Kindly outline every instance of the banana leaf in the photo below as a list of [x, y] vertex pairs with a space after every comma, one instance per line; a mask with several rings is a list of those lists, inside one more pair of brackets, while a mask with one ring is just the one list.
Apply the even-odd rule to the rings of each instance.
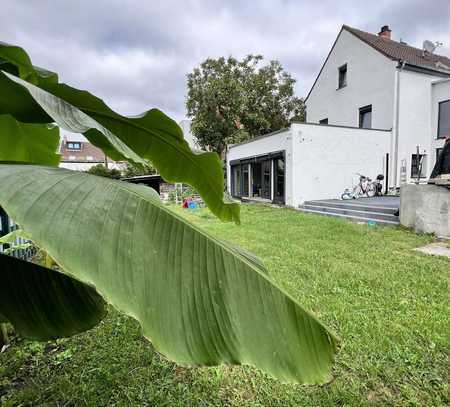
[[22, 123], [16, 120], [10, 115], [0, 115], [0, 161], [6, 161], [58, 166], [61, 156], [56, 153], [59, 145], [59, 129], [57, 126], [45, 124], [36, 124]]
[[69, 275], [93, 287], [112, 305], [140, 322], [144, 334], [162, 354], [182, 365], [217, 365], [223, 363], [252, 365], [283, 381], [313, 384], [330, 381], [332, 363], [337, 343], [336, 336], [311, 314], [303, 309], [296, 300], [273, 282], [261, 263], [254, 257], [206, 233], [169, 210], [149, 188], [68, 170], [28, 165], [0, 165], [0, 203], [21, 226], [38, 246], [44, 248]]
[[106, 304], [100, 295], [91, 287], [59, 272], [0, 253], [0, 322], [9, 321], [23, 337], [38, 340], [48, 340], [73, 335], [87, 330], [95, 326], [106, 315]]
[[[182, 129], [173, 120], [157, 109], [152, 109], [136, 117], [125, 117], [111, 110], [102, 100], [91, 94], [54, 81], [39, 80], [39, 76], [36, 72], [37, 81], [26, 81], [34, 67], [21, 55], [26, 52], [19, 47], [4, 46], [0, 46], [0, 57], [14, 63], [17, 59], [18, 77], [12, 70], [0, 72], [0, 95], [0, 113], [12, 114], [17, 120], [27, 122], [28, 118], [35, 123], [47, 122], [50, 118], [68, 131], [81, 132], [95, 145], [100, 148], [110, 157], [116, 160], [125, 159], [142, 164], [124, 148], [123, 143], [140, 157], [151, 162], [167, 182], [181, 182], [193, 186], [202, 197], [212, 212], [222, 220], [239, 222], [239, 205], [226, 197], [224, 193], [222, 162], [216, 153], [193, 152], [183, 137]], [[22, 89], [18, 90], [16, 85], [20, 85]], [[14, 49], [18, 57], [14, 58]], [[28, 90], [29, 94], [24, 93], [24, 89]], [[21, 76], [20, 71], [27, 74]]]

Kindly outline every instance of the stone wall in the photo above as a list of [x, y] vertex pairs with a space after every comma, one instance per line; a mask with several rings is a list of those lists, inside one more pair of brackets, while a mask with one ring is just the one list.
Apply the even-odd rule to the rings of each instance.
[[407, 227], [413, 228], [416, 232], [427, 233], [434, 233], [436, 236], [450, 239], [450, 190], [442, 186], [409, 184], [401, 187], [400, 196], [400, 223]]

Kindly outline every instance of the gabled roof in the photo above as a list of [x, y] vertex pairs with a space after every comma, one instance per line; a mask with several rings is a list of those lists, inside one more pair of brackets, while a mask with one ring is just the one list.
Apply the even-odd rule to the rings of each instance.
[[[61, 162], [76, 162], [99, 163], [103, 163], [105, 160], [105, 154], [98, 148], [88, 142], [75, 141], [63, 139], [60, 146], [60, 151], [59, 151], [62, 156]], [[68, 146], [69, 143], [77, 143], [80, 145], [80, 149], [70, 149]]]
[[305, 100], [306, 101], [309, 97], [315, 85], [333, 50], [342, 31], [346, 30], [388, 58], [394, 61], [403, 61], [410, 65], [436, 72], [442, 76], [450, 76], [450, 58], [440, 55], [435, 54], [423, 53], [423, 50], [410, 46], [403, 42], [399, 42], [373, 34], [345, 25], [343, 25], [336, 38]]
[[351, 33], [390, 59], [400, 61], [404, 61], [408, 64], [413, 65], [418, 67], [422, 67], [450, 74], [450, 58], [432, 53], [424, 53], [422, 49], [415, 48], [403, 42], [399, 42], [354, 28], [344, 25], [343, 28]]

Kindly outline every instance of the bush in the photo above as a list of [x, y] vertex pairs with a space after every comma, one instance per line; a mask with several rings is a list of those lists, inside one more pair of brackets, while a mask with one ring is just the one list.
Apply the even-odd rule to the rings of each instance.
[[120, 179], [121, 177], [121, 173], [119, 170], [115, 169], [110, 169], [106, 167], [102, 164], [98, 164], [85, 171], [90, 174], [109, 178], [116, 179]]

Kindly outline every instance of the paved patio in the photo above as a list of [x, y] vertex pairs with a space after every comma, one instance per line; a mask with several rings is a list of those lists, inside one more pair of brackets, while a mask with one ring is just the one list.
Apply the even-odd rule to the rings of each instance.
[[380, 197], [360, 197], [362, 198], [348, 200], [332, 199], [321, 200], [321, 202], [338, 203], [360, 204], [367, 206], [377, 206], [391, 208], [399, 208], [400, 204], [400, 196], [382, 196]]

